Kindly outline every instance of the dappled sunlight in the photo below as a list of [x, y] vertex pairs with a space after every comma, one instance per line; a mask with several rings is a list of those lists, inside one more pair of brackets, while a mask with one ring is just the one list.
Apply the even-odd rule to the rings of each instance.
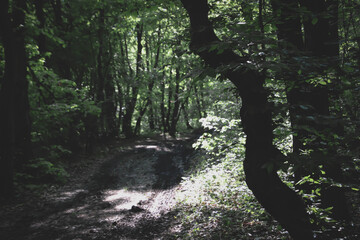
[[[231, 162], [224, 161], [217, 164], [212, 164], [200, 170], [188, 177], [184, 178], [176, 194], [177, 207], [180, 212], [179, 217], [182, 222], [182, 227], [174, 227], [173, 231], [181, 232], [186, 238], [193, 239], [233, 239], [236, 235], [237, 239], [278, 239], [279, 236], [288, 237], [287, 232], [281, 232], [276, 228], [279, 226], [268, 218], [261, 207], [257, 202], [243, 179], [243, 171], [240, 163], [232, 162], [232, 168], [228, 166]], [[264, 231], [267, 231], [267, 236], [263, 237]], [[242, 236], [242, 238], [237, 237]]]
[[139, 202], [148, 200], [154, 193], [151, 191], [146, 192], [145, 190], [144, 192], [138, 191], [131, 191], [124, 189], [120, 189], [122, 190], [110, 190], [105, 192], [104, 195], [104, 201], [108, 202], [114, 205], [114, 209], [119, 210], [127, 210], [131, 209], [132, 206], [136, 206]]
[[163, 152], [170, 152], [172, 151], [169, 147], [156, 145], [151, 145], [141, 144], [137, 144], [139, 145], [134, 145], [133, 149], [142, 149], [153, 150]]
[[57, 196], [56, 196], [54, 200], [57, 201], [65, 201], [70, 199], [74, 197], [79, 194], [82, 194], [87, 193], [87, 190], [83, 189], [77, 189], [70, 191], [66, 191], [62, 192]]
[[160, 150], [159, 146], [155, 145], [136, 145], [133, 147], [137, 149], [142, 148], [149, 149]]
[[231, 163], [222, 162], [210, 166], [189, 177], [183, 179], [180, 187], [181, 191], [178, 191], [176, 195], [177, 200], [184, 203], [194, 205], [202, 203], [210, 203], [215, 201], [211, 199], [224, 198], [225, 201], [227, 196], [237, 192], [237, 197], [244, 196], [252, 198], [252, 194], [243, 180], [243, 172], [241, 164], [234, 162], [230, 169], [227, 165]]
[[90, 207], [90, 205], [89, 204], [85, 204], [81, 206], [68, 209], [65, 211], [63, 212], [67, 214], [77, 213], [82, 211], [85, 210], [85, 209]]

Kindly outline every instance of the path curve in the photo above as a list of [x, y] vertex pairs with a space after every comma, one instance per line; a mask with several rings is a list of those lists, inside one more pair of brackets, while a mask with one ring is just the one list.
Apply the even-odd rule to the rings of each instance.
[[193, 135], [183, 138], [164, 141], [160, 138], [145, 138], [125, 143], [123, 142], [112, 146], [112, 150], [105, 157], [89, 160], [88, 166], [83, 166], [77, 171], [73, 169], [69, 183], [62, 187], [48, 192], [41, 198], [25, 203], [9, 205], [0, 209], [0, 239], [28, 240], [57, 239], [61, 240], [110, 239], [173, 239], [173, 233], [176, 229], [175, 218], [176, 213], [174, 209], [176, 188], [181, 179], [183, 173], [188, 167], [188, 160], [192, 152], [191, 144]]

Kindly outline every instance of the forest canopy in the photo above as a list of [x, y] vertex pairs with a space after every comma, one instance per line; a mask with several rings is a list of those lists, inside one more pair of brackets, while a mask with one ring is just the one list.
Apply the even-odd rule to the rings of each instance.
[[245, 0], [241, 1], [219, 0], [144, 1], [136, 0], [26, 0], [5, 0], [0, 3], [0, 185], [1, 198], [7, 199], [23, 191], [66, 182], [68, 175], [64, 167], [69, 159], [77, 154], [92, 154], [97, 147], [118, 139], [131, 139], [143, 135], [160, 134], [165, 137], [175, 138], [185, 132], [196, 131], [203, 134], [194, 145], [214, 161], [241, 161], [247, 186], [265, 210], [287, 230], [293, 239], [314, 239], [314, 232], [330, 228], [334, 222], [348, 224], [353, 221], [351, 199], [359, 196], [360, 137], [360, 2], [356, 0], [289, 1], [285, 0]]

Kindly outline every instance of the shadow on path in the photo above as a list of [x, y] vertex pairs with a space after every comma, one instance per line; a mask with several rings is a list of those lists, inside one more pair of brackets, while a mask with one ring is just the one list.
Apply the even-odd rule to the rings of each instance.
[[171, 228], [175, 213], [172, 209], [175, 203], [174, 196], [175, 188], [180, 181], [184, 171], [189, 167], [189, 158], [192, 152], [191, 144], [193, 140], [189, 137], [185, 139], [165, 141], [147, 138], [135, 141], [125, 147], [120, 145], [114, 153], [102, 159], [99, 164], [94, 160], [93, 173], [83, 172], [76, 173], [83, 175], [78, 182], [73, 182], [35, 202], [23, 203], [20, 207], [12, 206], [1, 210], [0, 239], [14, 240], [41, 239], [141, 239], [171, 239]]

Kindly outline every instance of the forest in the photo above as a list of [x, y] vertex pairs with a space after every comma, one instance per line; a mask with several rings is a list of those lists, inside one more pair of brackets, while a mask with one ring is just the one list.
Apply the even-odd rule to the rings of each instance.
[[360, 0], [144, 0], [1, 0], [0, 8], [0, 239], [252, 239], [360, 239]]

